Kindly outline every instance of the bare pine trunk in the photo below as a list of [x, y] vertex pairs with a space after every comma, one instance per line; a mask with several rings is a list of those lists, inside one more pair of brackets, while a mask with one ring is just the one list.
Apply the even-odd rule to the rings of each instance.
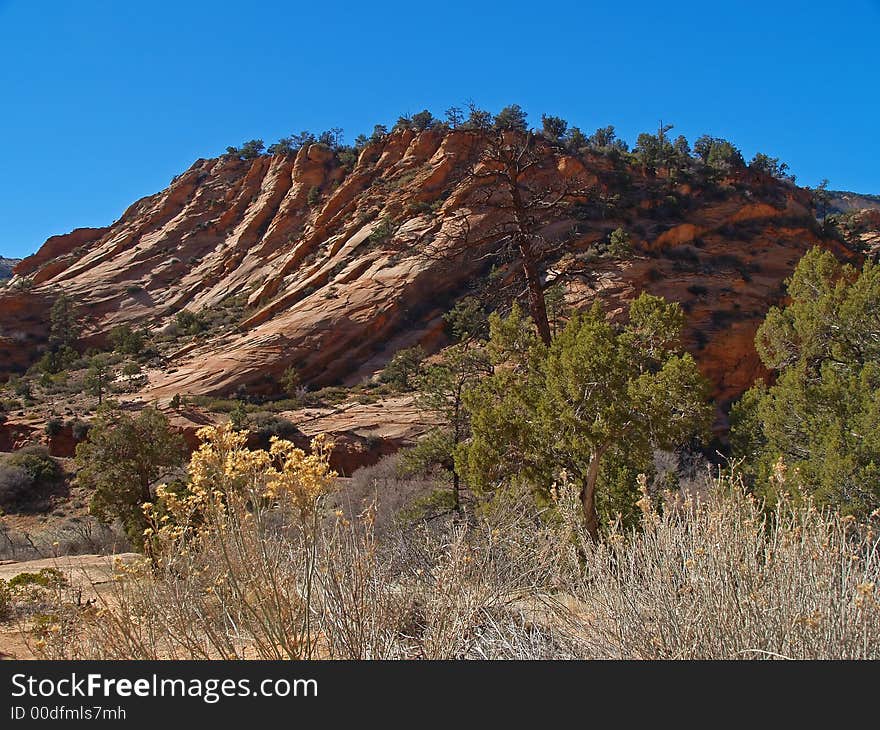
[[585, 528], [593, 541], [598, 541], [599, 537], [599, 521], [595, 498], [596, 485], [598, 479], [599, 467], [601, 455], [595, 455], [591, 461], [580, 495]]
[[537, 267], [531, 252], [527, 246], [522, 245], [519, 247], [523, 263], [523, 268], [527, 284], [530, 314], [537, 328], [539, 336], [545, 345], [549, 345], [551, 340], [551, 334], [544, 295]]

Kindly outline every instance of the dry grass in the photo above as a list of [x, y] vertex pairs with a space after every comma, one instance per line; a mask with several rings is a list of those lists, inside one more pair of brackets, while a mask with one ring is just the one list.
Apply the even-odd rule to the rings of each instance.
[[648, 512], [642, 530], [629, 536], [613, 530], [604, 543], [586, 548], [583, 570], [570, 573], [570, 589], [582, 607], [570, 625], [588, 645], [587, 655], [616, 658], [677, 659], [789, 658], [796, 659], [863, 659], [880, 657], [880, 558], [876, 525], [863, 525], [829, 512], [783, 504], [768, 515], [735, 485], [721, 481], [704, 504], [686, 501], [668, 504], [662, 516]]
[[645, 502], [642, 529], [628, 533], [612, 528], [600, 544], [591, 543], [578, 526], [573, 498], [563, 485], [555, 510], [541, 513], [527, 496], [508, 496], [479, 518], [426, 525], [377, 539], [371, 510], [352, 522], [339, 513], [306, 525], [293, 511], [277, 506], [254, 508], [245, 499], [229, 501], [228, 518], [156, 569], [146, 563], [123, 570], [100, 607], [59, 606], [41, 626], [41, 655], [54, 658], [339, 658], [343, 659], [452, 658], [522, 659], [545, 658], [853, 658], [880, 658], [880, 556], [876, 524], [859, 524], [831, 513], [784, 504], [768, 515], [730, 480], [719, 479], [703, 502], [670, 498], [658, 514]]
[[29, 521], [38, 528], [15, 529], [0, 515], [0, 560], [22, 561], [73, 555], [118, 553], [130, 550], [130, 543], [120, 525], [104, 525], [91, 516], [73, 515], [59, 520], [48, 521], [44, 524], [36, 520]]

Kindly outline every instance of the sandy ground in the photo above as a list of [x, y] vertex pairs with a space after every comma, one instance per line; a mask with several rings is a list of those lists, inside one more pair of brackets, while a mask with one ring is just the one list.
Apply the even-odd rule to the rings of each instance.
[[[112, 580], [113, 564], [116, 559], [129, 560], [138, 557], [134, 552], [115, 555], [97, 555], [91, 554], [15, 562], [11, 561], [0, 561], [0, 578], [7, 581], [21, 573], [28, 572], [37, 572], [44, 568], [56, 568], [64, 573], [71, 585], [81, 588], [84, 600], [95, 596]], [[36, 658], [28, 647], [17, 621], [0, 623], [0, 659], [31, 659]]]

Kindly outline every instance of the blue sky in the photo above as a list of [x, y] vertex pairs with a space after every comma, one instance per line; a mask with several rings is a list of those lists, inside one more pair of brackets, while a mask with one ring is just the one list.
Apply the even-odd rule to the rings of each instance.
[[691, 140], [704, 133], [730, 138], [749, 157], [759, 150], [788, 161], [800, 184], [813, 185], [828, 177], [832, 188], [880, 194], [880, 0], [733, 2], [569, 2], [484, 1], [323, 3], [199, 1], [0, 0], [0, 257], [31, 254], [47, 237], [78, 227], [108, 225], [134, 200], [162, 189], [197, 158], [215, 156], [228, 146], [255, 137], [271, 142], [294, 131], [343, 127], [349, 140], [378, 123], [392, 124], [399, 114], [428, 108], [436, 114], [469, 98], [491, 111], [518, 102], [538, 124], [541, 113], [558, 114], [587, 131], [612, 123], [631, 144], [640, 131], [655, 130], [660, 117]]

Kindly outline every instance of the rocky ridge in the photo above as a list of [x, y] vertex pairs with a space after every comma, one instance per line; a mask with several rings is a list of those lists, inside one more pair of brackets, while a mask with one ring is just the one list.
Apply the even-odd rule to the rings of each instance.
[[[200, 159], [161, 192], [137, 201], [112, 225], [51, 237], [37, 253], [16, 264], [14, 279], [0, 293], [0, 372], [20, 372], [34, 362], [46, 342], [49, 308], [61, 290], [75, 299], [85, 320], [82, 347], [104, 344], [109, 329], [124, 322], [160, 333], [173, 329], [177, 312], [212, 313], [240, 302], [235, 321], [184, 344], [147, 370], [148, 381], [136, 400], [166, 402], [174, 395], [278, 394], [280, 373], [293, 366], [307, 386], [352, 385], [377, 373], [398, 349], [419, 343], [431, 353], [446, 344], [442, 316], [460, 296], [480, 290], [492, 265], [476, 250], [451, 262], [423, 255], [426, 248], [454, 238], [464, 219], [476, 239], [492, 230], [501, 213], [483, 204], [479, 186], [469, 174], [480, 154], [480, 135], [467, 130], [398, 131], [366, 146], [351, 170], [325, 145], [308, 144], [293, 155]], [[574, 156], [549, 143], [542, 143], [542, 160], [532, 173], [537, 179], [574, 180], [591, 191], [559, 217], [539, 221], [545, 238], [566, 243], [543, 260], [543, 280], [565, 282], [567, 301], [581, 307], [599, 297], [612, 317], [624, 312], [627, 303], [643, 289], [681, 302], [688, 316], [687, 345], [713, 383], [718, 403], [729, 402], [764, 373], [752, 345], [754, 332], [770, 305], [780, 300], [783, 282], [808, 247], [822, 244], [844, 256], [850, 253], [816, 225], [809, 191], [745, 168], [716, 185], [679, 182], [595, 152]], [[617, 226], [625, 229], [633, 241], [633, 255], [615, 259], [590, 254]], [[503, 278], [514, 279], [519, 273], [515, 262], [500, 262]]]

